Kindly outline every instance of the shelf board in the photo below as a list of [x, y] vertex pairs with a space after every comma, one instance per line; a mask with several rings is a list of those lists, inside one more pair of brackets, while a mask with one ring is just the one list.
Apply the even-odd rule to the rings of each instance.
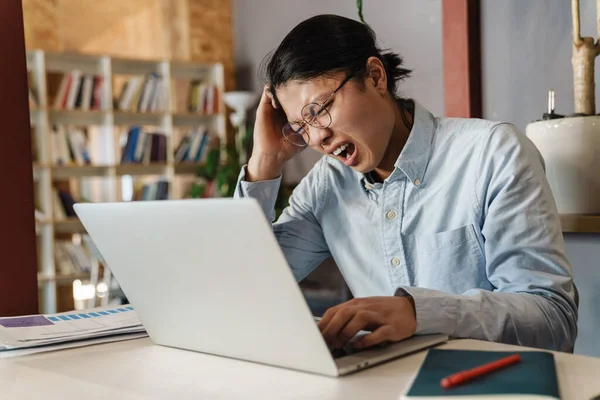
[[165, 113], [138, 113], [134, 112], [114, 111], [114, 125], [147, 125], [160, 126], [165, 115], [168, 115]]
[[54, 276], [50, 275], [51, 274], [46, 274], [39, 272], [38, 271], [37, 277], [38, 283], [41, 283], [50, 282], [54, 280]]
[[87, 273], [78, 273], [80, 274], [68, 275], [62, 275], [58, 274], [54, 279], [57, 285], [72, 285], [73, 281], [77, 279], [83, 280], [85, 279], [89, 279], [91, 274]]
[[51, 224], [47, 221], [40, 221], [36, 220], [35, 222], [35, 226], [36, 236], [39, 236], [43, 234], [43, 233], [47, 233], [47, 230], [48, 228]]
[[33, 180], [35, 181], [39, 181], [44, 169], [48, 168], [48, 165], [35, 162], [34, 162], [32, 166], [33, 174]]
[[63, 178], [84, 177], [103, 176], [107, 176], [113, 167], [108, 165], [53, 165], [52, 168], [52, 172], [53, 178]]
[[96, 55], [83, 54], [75, 52], [44, 52], [44, 58], [46, 71], [51, 72], [69, 72], [77, 68], [86, 74], [102, 74], [101, 66], [102, 56]]
[[587, 215], [567, 214], [563, 214], [559, 217], [561, 218], [562, 231], [568, 233], [600, 233], [600, 215]]
[[72, 275], [59, 275], [54, 276], [49, 274], [37, 273], [38, 284], [41, 284], [50, 282], [54, 282], [58, 284], [72, 284], [73, 281], [77, 279], [90, 279], [90, 273], [80, 273]]
[[116, 75], [143, 75], [156, 72], [160, 72], [160, 64], [166, 62], [166, 60], [161, 60], [131, 59], [119, 57], [111, 57], [111, 68], [113, 76]]
[[213, 114], [185, 113], [178, 113], [172, 115], [173, 126], [198, 126], [198, 125], [211, 123], [218, 117], [222, 115], [217, 113]]
[[[48, 110], [51, 122], [55, 123], [89, 125], [102, 125], [105, 117], [109, 115], [111, 111], [96, 111], [68, 110], [61, 110], [51, 109]], [[114, 125], [142, 125], [159, 126], [163, 123], [163, 118], [170, 114], [167, 112], [132, 112], [113, 110], [114, 121]], [[195, 126], [201, 124], [207, 124], [212, 122], [217, 118], [223, 115], [222, 113], [207, 114], [193, 113], [174, 113], [172, 116], [174, 126]], [[32, 110], [32, 114], [43, 111], [43, 108]]]
[[179, 163], [174, 165], [175, 174], [180, 175], [191, 175], [195, 174], [197, 170], [200, 166], [204, 165], [204, 163], [182, 162], [184, 163]]
[[[114, 166], [110, 165], [87, 165], [83, 166], [79, 165], [60, 165], [52, 166], [52, 170], [53, 178], [63, 179], [67, 178], [108, 176], [113, 168], [117, 176], [128, 175], [160, 175], [165, 174], [169, 164], [167, 163], [152, 163], [148, 164], [138, 163], [125, 163]], [[194, 170], [200, 164], [190, 163], [177, 166], [176, 173], [184, 174]]]
[[165, 174], [169, 164], [165, 163], [153, 163], [149, 164], [135, 163], [126, 163], [116, 166], [116, 172], [118, 176], [127, 175], [160, 175]]
[[55, 233], [86, 233], [85, 229], [83, 225], [79, 219], [74, 217], [72, 218], [68, 218], [64, 220], [58, 220], [54, 221], [54, 227]]
[[173, 78], [184, 79], [209, 79], [213, 68], [213, 64], [207, 63], [206, 64], [182, 61], [171, 61], [170, 73]]
[[54, 123], [72, 124], [89, 125], [102, 125], [107, 112], [102, 111], [92, 111], [70, 110], [57, 110], [53, 109], [49, 111], [50, 120]]

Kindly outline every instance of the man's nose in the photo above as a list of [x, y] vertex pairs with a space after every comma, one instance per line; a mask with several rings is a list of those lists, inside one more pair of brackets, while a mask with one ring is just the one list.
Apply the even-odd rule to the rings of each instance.
[[333, 131], [329, 128], [317, 128], [310, 125], [310, 133], [309, 131], [310, 139], [310, 146], [324, 146], [329, 143], [333, 135]]

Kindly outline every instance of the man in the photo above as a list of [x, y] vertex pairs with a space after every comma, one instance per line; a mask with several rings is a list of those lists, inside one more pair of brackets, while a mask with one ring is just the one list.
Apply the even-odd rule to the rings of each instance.
[[417, 102], [396, 95], [397, 83], [409, 75], [398, 55], [378, 49], [374, 33], [365, 25], [340, 16], [324, 15], [311, 18], [297, 25], [282, 41], [267, 66], [267, 84], [257, 111], [253, 152], [247, 166], [241, 171], [235, 196], [257, 198], [269, 220], [273, 221], [273, 209], [284, 164], [307, 146], [324, 155], [295, 190], [282, 216], [272, 228], [298, 282], [304, 278], [326, 258], [333, 255], [355, 299], [326, 311], [319, 325], [325, 339], [332, 347], [340, 347], [362, 329], [372, 331], [352, 345], [360, 349], [387, 341], [398, 341], [415, 334], [438, 333], [559, 350], [572, 350], [576, 334], [577, 309], [570, 265], [566, 258], [559, 218], [545, 174], [542, 160], [534, 145], [512, 125], [482, 120], [436, 118]]

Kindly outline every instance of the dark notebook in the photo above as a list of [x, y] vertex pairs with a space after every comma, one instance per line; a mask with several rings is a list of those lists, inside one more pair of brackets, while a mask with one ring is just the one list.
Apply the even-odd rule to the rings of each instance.
[[[549, 352], [537, 351], [508, 352], [465, 350], [454, 350], [430, 349], [413, 383], [403, 398], [408, 399], [430, 399], [447, 397], [457, 399], [470, 399], [492, 397], [501, 398], [505, 395], [511, 399], [560, 399], [553, 354]], [[522, 357], [520, 362], [492, 372], [451, 388], [446, 389], [442, 388], [440, 383], [443, 378], [461, 371], [471, 369], [508, 356], [518, 354]]]

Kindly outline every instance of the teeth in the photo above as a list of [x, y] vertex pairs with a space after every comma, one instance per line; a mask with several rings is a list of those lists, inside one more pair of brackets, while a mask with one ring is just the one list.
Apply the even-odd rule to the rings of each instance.
[[336, 156], [337, 156], [348, 147], [348, 144], [345, 144], [339, 147], [335, 150], [334, 150], [333, 154]]

